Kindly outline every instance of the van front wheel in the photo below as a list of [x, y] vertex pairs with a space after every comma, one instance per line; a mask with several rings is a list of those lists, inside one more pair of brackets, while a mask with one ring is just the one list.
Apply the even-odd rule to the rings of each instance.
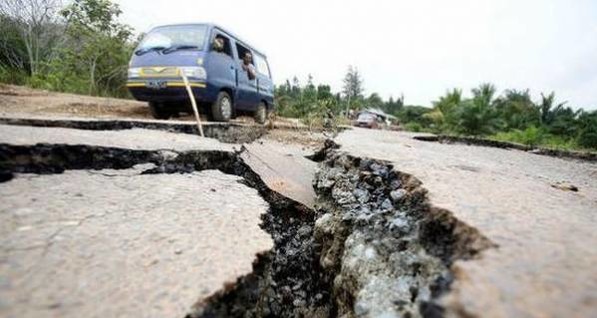
[[215, 121], [220, 121], [227, 122], [231, 119], [233, 106], [232, 105], [232, 100], [226, 92], [223, 91], [218, 94], [216, 101], [212, 105], [212, 115]]
[[265, 123], [267, 119], [267, 109], [265, 103], [261, 102], [258, 106], [256, 111], [255, 112], [254, 116], [255, 120], [258, 124], [265, 124]]

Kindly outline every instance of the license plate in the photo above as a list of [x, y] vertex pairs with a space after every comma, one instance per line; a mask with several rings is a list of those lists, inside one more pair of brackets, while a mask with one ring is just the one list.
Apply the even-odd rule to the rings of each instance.
[[152, 89], [162, 89], [167, 87], [167, 82], [165, 81], [150, 81], [146, 82], [146, 87]]

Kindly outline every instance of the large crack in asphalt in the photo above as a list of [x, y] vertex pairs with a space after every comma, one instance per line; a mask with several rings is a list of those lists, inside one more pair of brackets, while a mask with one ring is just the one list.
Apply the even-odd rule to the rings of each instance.
[[31, 146], [0, 145], [0, 174], [6, 182], [15, 173], [58, 173], [70, 169], [125, 169], [141, 163], [153, 163], [154, 167], [142, 173], [187, 173], [200, 170], [215, 169], [242, 177], [245, 184], [256, 189], [270, 206], [261, 225], [273, 238], [275, 248], [257, 257], [251, 273], [242, 277], [216, 294], [195, 304], [187, 317], [441, 317], [445, 313], [439, 298], [448, 291], [453, 278], [450, 266], [454, 261], [475, 258], [481, 251], [495, 245], [475, 229], [457, 220], [450, 212], [432, 206], [420, 181], [413, 176], [395, 170], [391, 163], [363, 158], [355, 158], [343, 153], [330, 141], [314, 158], [321, 161], [314, 182], [317, 198], [316, 210], [310, 209], [269, 189], [257, 174], [244, 163], [238, 153], [218, 151], [196, 151], [176, 152], [168, 150], [151, 151], [77, 145], [40, 144]]
[[495, 245], [475, 229], [459, 221], [448, 211], [432, 206], [420, 181], [411, 175], [398, 171], [388, 162], [354, 157], [338, 152], [330, 152], [327, 156], [316, 178], [315, 185], [321, 204], [320, 215], [315, 225], [316, 241], [322, 244], [320, 262], [326, 271], [334, 273], [333, 293], [339, 317], [437, 317], [443, 315], [443, 309], [439, 300], [442, 294], [447, 292], [452, 281], [451, 264], [457, 260], [474, 258], [483, 250]]
[[[124, 130], [137, 128], [142, 129], [148, 129], [196, 135], [200, 134], [195, 122], [182, 122], [139, 120], [109, 119], [59, 119], [55, 118], [51, 119], [41, 118], [14, 118], [0, 117], [0, 124], [21, 126], [38, 127], [56, 127], [96, 131], [107, 130]], [[216, 139], [224, 143], [249, 143], [261, 137], [267, 132], [265, 126], [231, 123], [218, 123], [210, 122], [202, 125], [203, 132], [205, 137]]]

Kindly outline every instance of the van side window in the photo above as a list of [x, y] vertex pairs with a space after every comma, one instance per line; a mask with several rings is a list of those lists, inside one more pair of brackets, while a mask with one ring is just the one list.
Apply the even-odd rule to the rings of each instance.
[[223, 47], [220, 52], [225, 54], [231, 57], [232, 58], [233, 57], [232, 52], [231, 42], [229, 38], [219, 33], [216, 33], [212, 42], [212, 49], [214, 49], [214, 43], [217, 39], [221, 40], [224, 44], [223, 43]]
[[264, 57], [259, 54], [255, 54], [254, 56], [254, 60], [256, 65], [257, 71], [262, 75], [268, 78], [270, 77], [270, 73], [269, 68], [267, 62]]
[[[247, 52], [252, 54], [252, 52], [250, 50], [243, 46], [237, 43], [236, 42], [236, 46], [239, 62], [241, 65], [243, 62], [242, 60], [245, 55]], [[252, 59], [254, 60], [250, 63], [254, 65], [255, 64], [254, 59]]]

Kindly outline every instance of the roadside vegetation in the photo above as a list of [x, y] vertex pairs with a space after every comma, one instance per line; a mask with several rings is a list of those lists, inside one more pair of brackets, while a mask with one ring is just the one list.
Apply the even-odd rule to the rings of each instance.
[[57, 91], [91, 95], [125, 97], [127, 93], [125, 86], [127, 67], [134, 45], [132, 28], [117, 21], [121, 11], [118, 5], [108, 0], [75, 0], [64, 6], [60, 0], [1, 0], [0, 8], [0, 82], [16, 84]]
[[[281, 116], [299, 118], [310, 126], [321, 125], [326, 117], [334, 116], [336, 123], [348, 124], [347, 114], [369, 107], [380, 109], [397, 117], [404, 130], [482, 137], [531, 145], [565, 149], [597, 149], [597, 111], [576, 110], [565, 102], [558, 101], [554, 93], [542, 94], [540, 100], [532, 100], [529, 90], [507, 89], [500, 94], [494, 85], [486, 83], [472, 89], [468, 98], [460, 88], [447, 91], [428, 107], [406, 104], [403, 94], [384, 100], [376, 92], [365, 96], [362, 76], [356, 67], [349, 66], [344, 78], [343, 91], [333, 92], [329, 84], [314, 84], [311, 75], [304, 84], [295, 77], [276, 86], [277, 113]], [[100, 96], [129, 97], [125, 86], [128, 61], [137, 41], [130, 26], [119, 22], [120, 7], [109, 0], [72, 0], [65, 7], [61, 0], [2, 0], [0, 4], [0, 82], [16, 84], [57, 91]]]
[[301, 85], [296, 77], [292, 80], [276, 87], [276, 99], [279, 113], [283, 116], [303, 118], [310, 121], [310, 116], [320, 117], [330, 111], [341, 118], [350, 110], [357, 111], [368, 107], [377, 108], [397, 117], [403, 129], [416, 132], [429, 132], [441, 134], [480, 137], [529, 145], [571, 150], [578, 149], [597, 150], [597, 111], [575, 110], [566, 103], [557, 101], [554, 93], [542, 94], [540, 100], [533, 101], [529, 90], [506, 89], [500, 96], [494, 84], [484, 83], [471, 90], [471, 97], [465, 97], [461, 89], [451, 89], [432, 103], [431, 107], [404, 104], [404, 96], [383, 100], [376, 92], [367, 96], [363, 96], [363, 82], [356, 68], [350, 66], [345, 77], [343, 92], [333, 93], [328, 85], [314, 85], [310, 76], [306, 85]]

